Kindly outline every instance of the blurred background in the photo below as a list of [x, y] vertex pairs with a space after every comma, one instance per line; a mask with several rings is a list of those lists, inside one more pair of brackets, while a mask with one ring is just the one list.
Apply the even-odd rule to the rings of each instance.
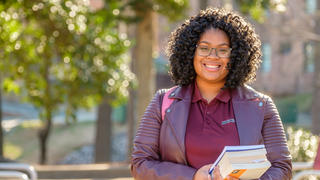
[[[255, 82], [251, 84], [254, 88], [271, 96], [276, 103], [287, 134], [289, 147], [294, 161], [308, 162], [314, 160], [318, 145], [318, 137], [320, 130], [320, 50], [320, 18], [319, 13], [320, 1], [316, 0], [19, 0], [15, 1], [0, 0], [0, 118], [1, 122], [0, 135], [0, 162], [20, 162], [34, 165], [39, 172], [46, 166], [56, 170], [58, 166], [73, 164], [88, 164], [84, 170], [88, 170], [90, 164], [124, 164], [127, 174], [134, 135], [141, 116], [156, 90], [173, 86], [168, 73], [168, 61], [165, 50], [169, 34], [187, 18], [208, 7], [222, 7], [237, 11], [253, 24], [262, 41], [263, 60]], [[58, 174], [47, 178], [58, 178]], [[47, 177], [44, 172], [39, 177]]]

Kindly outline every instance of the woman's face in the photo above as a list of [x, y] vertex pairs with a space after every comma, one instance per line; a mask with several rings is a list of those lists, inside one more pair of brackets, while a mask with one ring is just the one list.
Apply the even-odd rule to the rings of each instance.
[[[231, 52], [230, 45], [230, 41], [228, 36], [223, 30], [210, 28], [204, 32], [201, 36], [197, 45], [197, 48], [194, 57], [194, 67], [197, 75], [196, 80], [198, 84], [202, 82], [213, 84], [225, 84], [227, 73], [228, 75], [227, 65], [230, 60], [229, 55]], [[206, 52], [211, 52], [208, 56]], [[212, 48], [219, 48], [217, 49], [210, 49]], [[217, 54], [220, 56], [218, 58]], [[219, 51], [219, 53], [215, 52]]]

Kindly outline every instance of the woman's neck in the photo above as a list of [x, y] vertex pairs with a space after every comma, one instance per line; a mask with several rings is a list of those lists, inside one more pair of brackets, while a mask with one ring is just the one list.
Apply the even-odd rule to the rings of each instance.
[[204, 81], [202, 81], [198, 79], [196, 79], [196, 82], [199, 90], [202, 97], [208, 101], [209, 104], [218, 94], [223, 86], [224, 86], [225, 82], [217, 83], [212, 83]]

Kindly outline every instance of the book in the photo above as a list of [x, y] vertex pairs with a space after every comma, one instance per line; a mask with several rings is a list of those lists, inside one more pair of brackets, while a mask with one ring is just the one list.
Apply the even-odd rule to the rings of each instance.
[[266, 172], [271, 165], [271, 164], [266, 157], [266, 150], [264, 145], [251, 145], [247, 146], [225, 146], [223, 150], [211, 167], [208, 174], [211, 174], [216, 166], [219, 166], [221, 175], [224, 179], [225, 177], [230, 176], [241, 179], [257, 179], [264, 174], [265, 170]]

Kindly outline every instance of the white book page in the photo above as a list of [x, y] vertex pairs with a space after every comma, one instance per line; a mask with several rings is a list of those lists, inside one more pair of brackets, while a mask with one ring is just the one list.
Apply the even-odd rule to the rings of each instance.
[[220, 154], [217, 159], [210, 168], [209, 170], [209, 174], [211, 174], [214, 169], [215, 165], [216, 167], [217, 165], [227, 150], [228, 151], [241, 151], [257, 149], [261, 149], [265, 148], [264, 144], [260, 145], [255, 145], [239, 146], [225, 146], [223, 150]]

